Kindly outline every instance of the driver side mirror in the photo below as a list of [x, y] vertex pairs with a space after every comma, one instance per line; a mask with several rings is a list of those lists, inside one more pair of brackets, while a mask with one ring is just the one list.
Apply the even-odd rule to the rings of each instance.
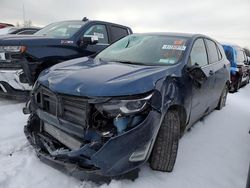
[[206, 75], [201, 68], [202, 67], [197, 66], [199, 65], [194, 65], [194, 66], [187, 68], [187, 70], [191, 78], [195, 81], [201, 84], [203, 81], [207, 79], [207, 76]]
[[84, 36], [80, 39], [79, 44], [79, 46], [83, 47], [87, 47], [89, 45], [94, 45], [98, 43], [98, 37], [96, 36]]

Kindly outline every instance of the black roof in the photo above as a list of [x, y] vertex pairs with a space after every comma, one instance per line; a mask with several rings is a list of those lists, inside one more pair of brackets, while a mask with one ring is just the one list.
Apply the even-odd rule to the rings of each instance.
[[127, 26], [115, 23], [104, 21], [98, 20], [94, 20], [84, 19], [86, 20], [82, 19], [84, 20], [69, 20], [59, 21], [56, 23], [63, 22], [79, 22], [77, 23], [82, 22], [87, 22], [85, 23], [90, 22], [96, 22], [99, 23], [97, 22], [103, 23], [110, 24], [118, 26], [125, 27], [129, 28], [129, 26]]

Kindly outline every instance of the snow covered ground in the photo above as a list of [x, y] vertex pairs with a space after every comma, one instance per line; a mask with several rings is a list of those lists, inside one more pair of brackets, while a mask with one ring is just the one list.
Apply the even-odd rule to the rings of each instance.
[[[176, 188], [245, 188], [247, 174], [250, 157], [250, 136], [248, 132], [250, 129], [250, 86], [247, 86], [235, 94], [229, 94], [227, 106], [220, 111], [215, 111], [196, 124], [191, 131], [186, 133], [180, 142], [179, 151], [175, 168], [172, 174], [152, 171], [146, 164], [141, 170], [138, 179], [134, 182], [126, 180], [118, 181], [112, 181], [109, 185], [105, 184], [100, 186], [103, 188], [109, 187], [114, 188], [136, 188], [140, 187], [149, 188], [163, 187]], [[36, 156], [32, 148], [28, 143], [23, 133], [23, 125], [25, 125], [27, 117], [22, 114], [22, 108], [24, 104], [6, 100], [0, 99], [0, 188], [45, 188], [49, 187], [58, 188], [93, 188], [98, 186], [90, 182], [82, 182], [66, 175], [40, 162]]]

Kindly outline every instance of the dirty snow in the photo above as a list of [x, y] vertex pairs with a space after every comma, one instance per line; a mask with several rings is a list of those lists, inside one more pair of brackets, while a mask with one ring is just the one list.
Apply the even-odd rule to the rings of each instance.
[[[103, 188], [109, 187], [114, 188], [124, 188], [128, 187], [133, 188], [143, 187], [148, 188], [162, 187], [177, 188], [245, 188], [248, 166], [250, 159], [250, 136], [248, 132], [250, 129], [250, 86], [247, 86], [235, 94], [229, 94], [227, 106], [220, 111], [215, 111], [196, 124], [191, 131], [186, 133], [180, 142], [179, 151], [175, 168], [172, 174], [152, 171], [146, 164], [141, 170], [138, 179], [134, 182], [126, 180], [118, 181], [112, 181], [109, 185], [105, 184], [100, 186]], [[28, 143], [23, 133], [23, 127], [26, 123], [27, 117], [22, 114], [22, 108], [24, 104], [2, 99], [0, 100], [0, 188], [48, 188], [46, 187], [61, 188], [93, 188], [98, 186], [90, 182], [82, 182], [66, 175], [40, 162], [31, 146]]]

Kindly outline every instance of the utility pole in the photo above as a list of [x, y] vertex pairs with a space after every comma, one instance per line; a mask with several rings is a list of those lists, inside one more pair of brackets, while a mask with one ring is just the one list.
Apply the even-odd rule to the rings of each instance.
[[25, 25], [25, 11], [24, 2], [23, 5], [23, 25]]

